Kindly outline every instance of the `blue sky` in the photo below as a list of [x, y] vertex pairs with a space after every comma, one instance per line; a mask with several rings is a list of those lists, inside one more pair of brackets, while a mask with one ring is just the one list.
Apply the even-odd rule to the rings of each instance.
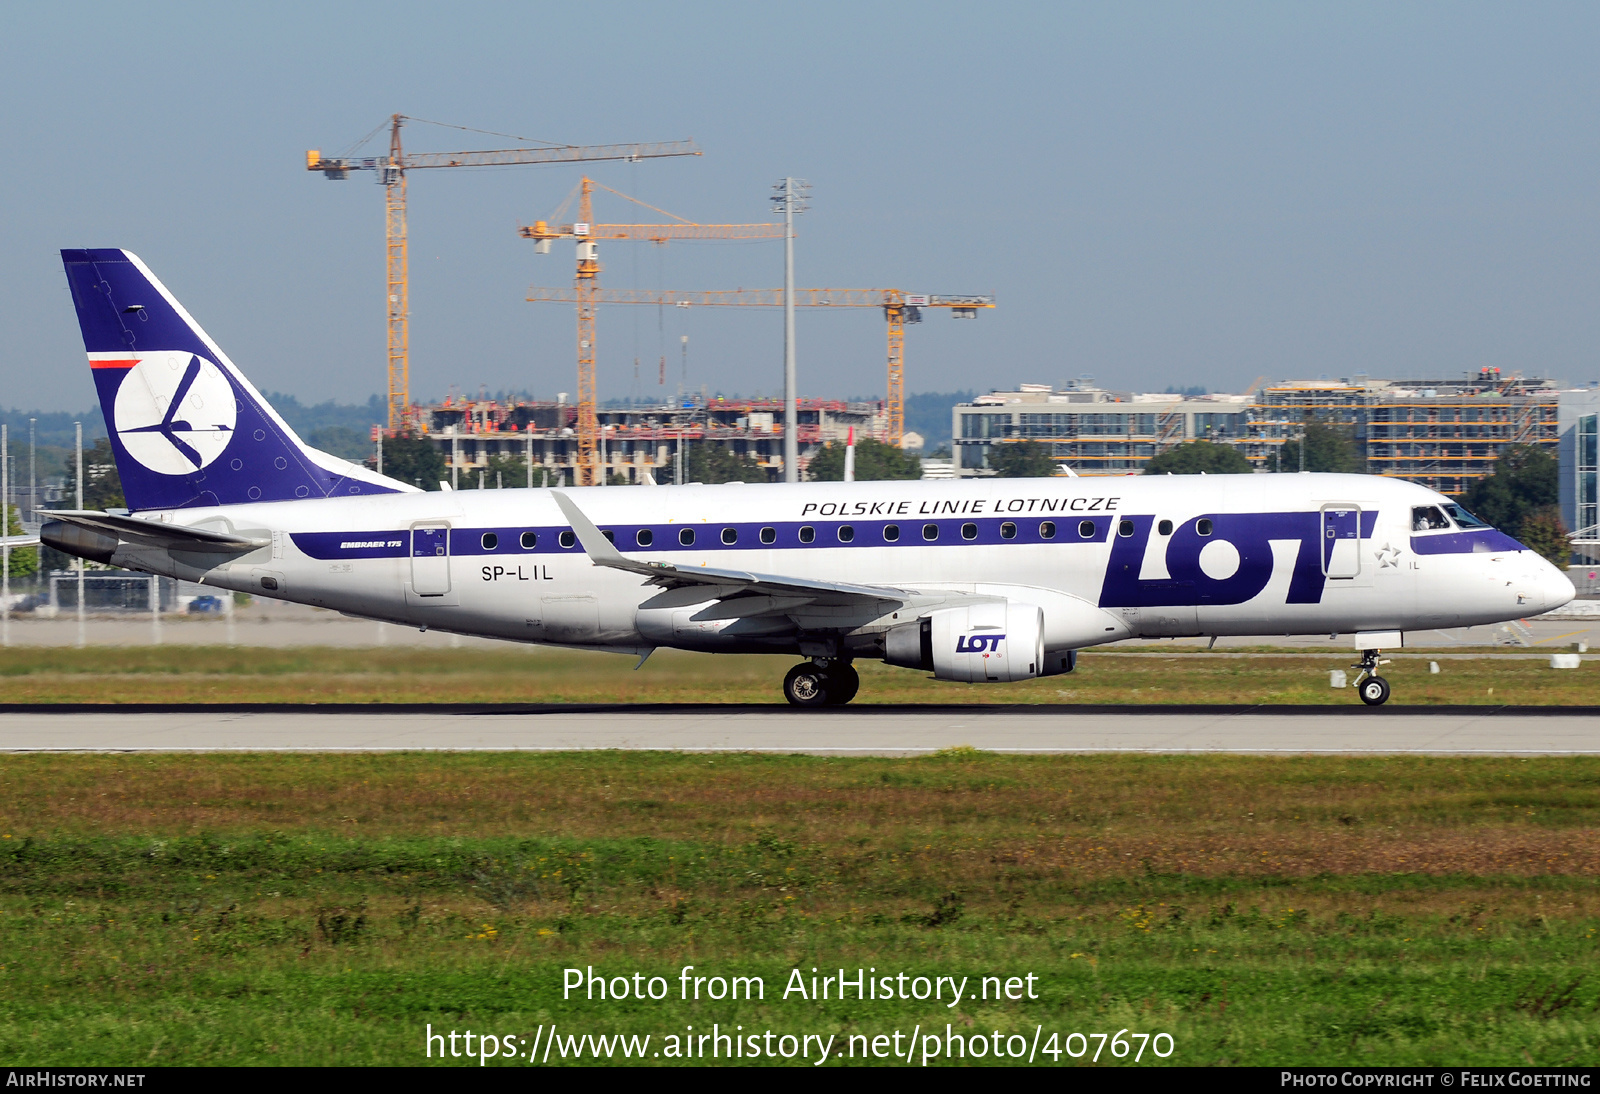
[[[304, 170], [304, 150], [338, 151], [394, 113], [574, 144], [694, 137], [706, 153], [698, 159], [590, 166], [599, 181], [697, 221], [766, 220], [770, 184], [790, 172], [815, 186], [796, 252], [801, 285], [996, 293], [1000, 307], [968, 323], [933, 315], [908, 335], [909, 388], [939, 390], [1094, 376], [1113, 386], [1241, 388], [1258, 376], [1453, 375], [1489, 364], [1583, 382], [1596, 376], [1599, 7], [1576, 4], [712, 4], [88, 4], [11, 6], [0, 46], [0, 134], [9, 153], [0, 174], [0, 286], [7, 299], [0, 405], [78, 410], [94, 397], [56, 252], [62, 246], [125, 246], [141, 255], [261, 388], [359, 402], [384, 386], [382, 199], [369, 175], [334, 184]], [[516, 387], [547, 396], [574, 389], [573, 311], [522, 302], [529, 284], [570, 285], [571, 246], [537, 257], [515, 228], [552, 212], [583, 173], [576, 166], [416, 172], [411, 181], [413, 394]], [[655, 392], [659, 356], [676, 386], [681, 335], [689, 333], [689, 386], [775, 392], [782, 376], [779, 312], [611, 309], [600, 314], [600, 392], [615, 397]], [[781, 244], [610, 245], [602, 250], [605, 286], [687, 289], [780, 285]], [[860, 312], [801, 317], [802, 392], [811, 395], [883, 391], [882, 317]], [[407, 146], [419, 151], [502, 146], [498, 138], [414, 125]], [[633, 220], [641, 210], [601, 202], [599, 219]]]

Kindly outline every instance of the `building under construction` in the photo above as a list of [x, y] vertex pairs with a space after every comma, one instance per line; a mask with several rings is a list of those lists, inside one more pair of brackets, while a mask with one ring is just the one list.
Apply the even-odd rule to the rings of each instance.
[[[573, 484], [582, 465], [578, 434], [578, 407], [568, 402], [472, 400], [451, 399], [439, 404], [412, 406], [408, 415], [412, 432], [439, 446], [456, 485], [475, 486], [481, 473], [488, 487]], [[752, 457], [774, 482], [783, 480], [783, 402], [779, 399], [728, 399], [704, 397], [691, 402], [596, 408], [599, 431], [598, 455], [609, 482], [625, 481], [631, 484], [683, 482], [686, 455], [697, 445], [728, 446], [736, 455]], [[822, 444], [845, 441], [853, 428], [857, 437], [882, 437], [890, 426], [884, 403], [800, 399], [798, 415], [801, 469]], [[507, 461], [526, 473], [526, 481], [505, 481]]]
[[1309, 421], [1346, 426], [1364, 455], [1368, 473], [1412, 480], [1449, 494], [1460, 494], [1491, 471], [1498, 451], [1508, 444], [1536, 444], [1558, 454], [1562, 396], [1573, 397], [1552, 382], [1489, 369], [1459, 380], [1389, 380], [1359, 376], [1337, 380], [1298, 380], [1262, 385], [1250, 393], [1192, 397], [1107, 390], [1084, 380], [1058, 390], [1048, 385], [1021, 385], [1016, 392], [994, 392], [952, 410], [959, 475], [984, 476], [993, 444], [1031, 439], [1052, 444], [1052, 455], [1082, 475], [1137, 473], [1150, 458], [1180, 443], [1204, 439], [1236, 447], [1258, 471], [1298, 470], [1283, 465], [1284, 444], [1298, 439]]
[[1298, 436], [1306, 420], [1317, 419], [1349, 426], [1364, 451], [1368, 473], [1419, 482], [1450, 495], [1462, 494], [1478, 479], [1491, 473], [1497, 453], [1508, 444], [1536, 444], [1556, 454], [1561, 390], [1553, 381], [1501, 374], [1499, 369], [1485, 369], [1474, 377], [1457, 380], [1380, 380], [1358, 377], [1351, 381], [1297, 381], [1263, 388], [1251, 403], [1251, 436], [1246, 444], [1246, 454], [1257, 468], [1279, 469], [1281, 447]]

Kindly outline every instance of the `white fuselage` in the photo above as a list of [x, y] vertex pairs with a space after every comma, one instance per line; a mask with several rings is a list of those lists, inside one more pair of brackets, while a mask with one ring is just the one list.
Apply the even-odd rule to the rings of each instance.
[[1047, 649], [1073, 649], [1135, 636], [1388, 632], [1490, 623], [1536, 614], [1570, 600], [1573, 587], [1554, 566], [1497, 533], [1479, 536], [1457, 528], [1413, 531], [1413, 508], [1448, 501], [1422, 486], [1375, 477], [1298, 474], [571, 489], [564, 493], [632, 559], [907, 591], [916, 596], [848, 603], [769, 597], [761, 612], [727, 612], [702, 588], [657, 589], [638, 574], [593, 565], [547, 490], [446, 491], [250, 504], [138, 514], [153, 519], [271, 541], [271, 546], [227, 559], [124, 545], [113, 560], [121, 565], [394, 623], [520, 641], [638, 651], [659, 646], [722, 651], [873, 655], [868, 638], [903, 623], [943, 596], [990, 596], [1036, 604], [1043, 610]]

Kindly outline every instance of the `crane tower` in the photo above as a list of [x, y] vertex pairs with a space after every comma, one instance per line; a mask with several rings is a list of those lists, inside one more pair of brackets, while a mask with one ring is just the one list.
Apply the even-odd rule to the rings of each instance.
[[408, 266], [406, 172], [418, 169], [648, 159], [702, 154], [692, 141], [584, 146], [573, 145], [441, 153], [404, 153], [400, 130], [408, 117], [395, 113], [390, 119], [390, 144], [388, 156], [360, 157], [323, 157], [317, 149], [306, 152], [306, 167], [334, 181], [348, 178], [351, 171], [373, 171], [385, 191], [388, 374], [387, 397], [387, 426], [392, 432], [403, 427], [409, 404]]

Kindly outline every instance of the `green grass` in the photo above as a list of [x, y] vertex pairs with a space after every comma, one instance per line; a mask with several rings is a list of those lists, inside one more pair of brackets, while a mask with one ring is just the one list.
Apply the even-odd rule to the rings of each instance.
[[[423, 1025], [527, 1036], [553, 1022], [565, 1033], [668, 1035], [712, 1026], [844, 1036], [934, 1029], [979, 1034], [1167, 1032], [1183, 1064], [1567, 1064], [1592, 1062], [1600, 1045], [1600, 839], [1600, 761], [1418, 758], [1004, 757], [962, 750], [916, 760], [650, 754], [291, 756], [13, 756], [0, 767], [0, 1058], [15, 1064], [422, 1063]], [[793, 968], [973, 977], [1036, 975], [1038, 999], [935, 1002], [781, 999]], [[664, 1003], [561, 998], [562, 969], [593, 967], [605, 975], [662, 975], [674, 992]], [[765, 978], [765, 1001], [677, 1001], [679, 969]]]
[[[361, 703], [777, 703], [791, 657], [707, 655], [661, 650], [636, 672], [633, 657], [506, 645], [487, 649], [140, 647], [71, 649], [20, 647], [0, 651], [4, 701], [16, 703], [276, 703], [291, 695], [298, 702]], [[1005, 685], [971, 685], [932, 680], [926, 673], [858, 661], [863, 684], [856, 703], [1284, 703], [1350, 705], [1357, 702], [1353, 691], [1328, 687], [1328, 670], [1349, 665], [1354, 656], [1205, 657], [1192, 650], [1159, 647], [1130, 652], [1088, 651], [1072, 674]], [[1382, 670], [1394, 687], [1394, 702], [1407, 704], [1578, 705], [1600, 703], [1600, 674], [1592, 662], [1577, 670], [1551, 670], [1546, 660], [1511, 658], [1490, 653], [1471, 660], [1440, 660], [1441, 673], [1431, 674], [1426, 659], [1397, 659]]]

